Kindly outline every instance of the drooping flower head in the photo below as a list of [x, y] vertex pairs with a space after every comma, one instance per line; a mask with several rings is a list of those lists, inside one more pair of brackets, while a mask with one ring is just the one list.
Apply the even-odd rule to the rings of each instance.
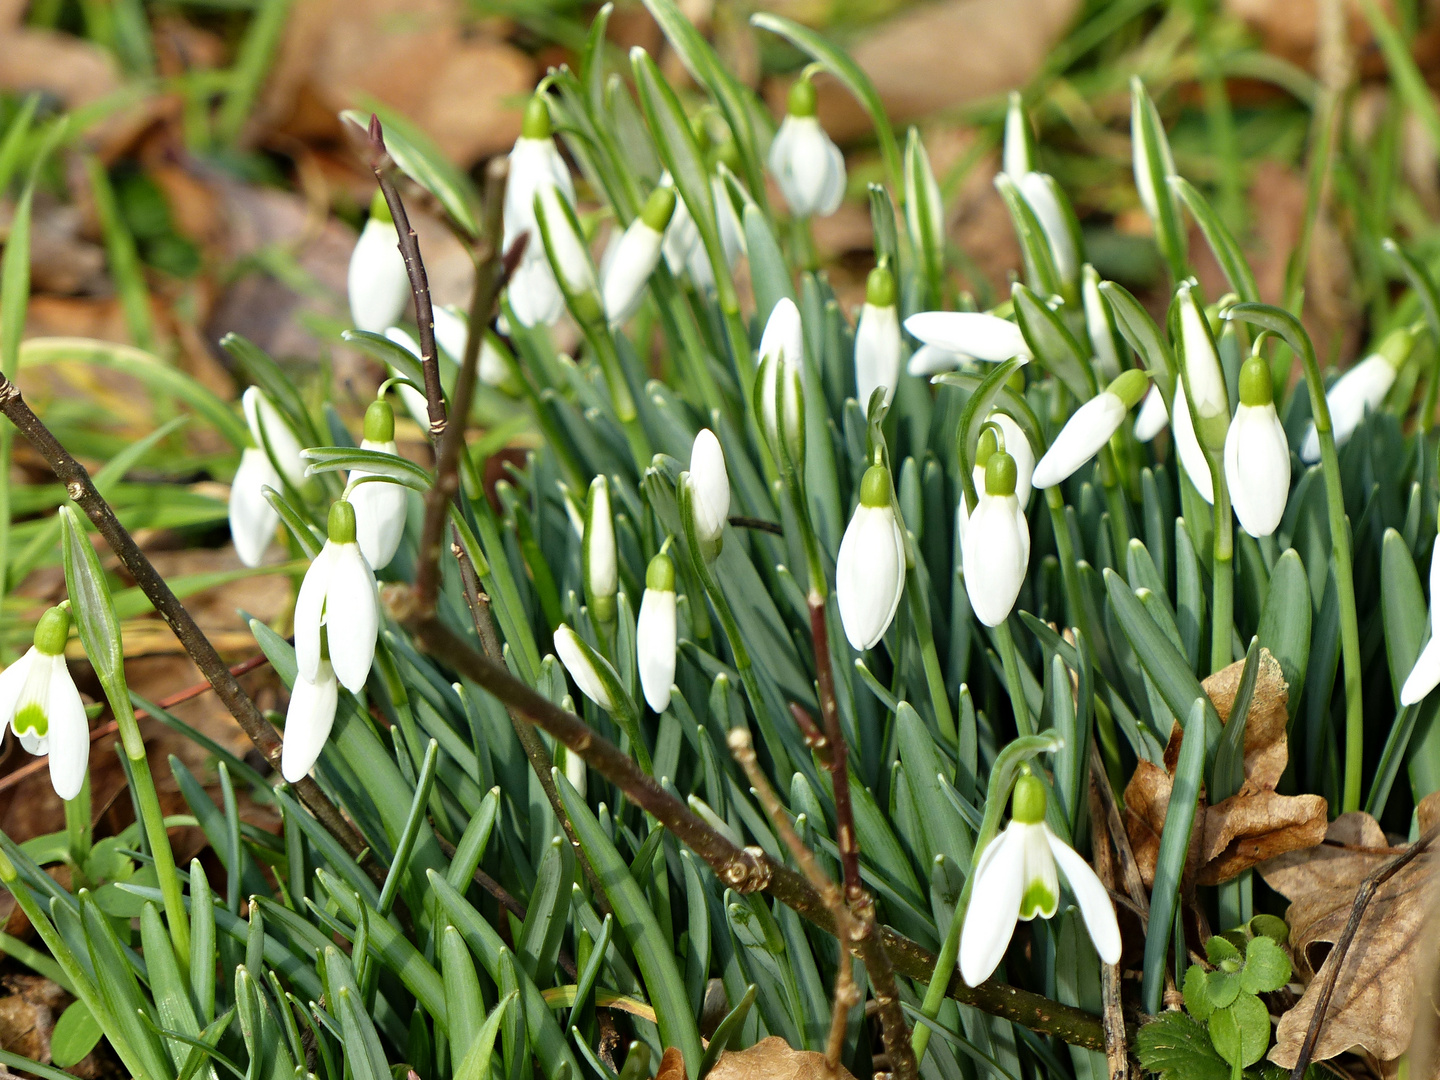
[[821, 126], [817, 117], [817, 94], [808, 75], [803, 75], [791, 87], [786, 115], [771, 145], [768, 164], [792, 213], [797, 217], [828, 216], [837, 210], [844, 195], [846, 174], [843, 155]]
[[38, 622], [31, 649], [0, 674], [0, 735], [7, 726], [13, 731], [26, 751], [33, 755], [49, 754], [49, 769], [52, 786], [59, 797], [67, 801], [80, 794], [89, 760], [89, 727], [80, 695], [68, 670], [64, 652], [70, 629], [70, 613], [64, 605], [50, 608]]
[[313, 678], [307, 678], [303, 672], [298, 672], [287, 708], [281, 757], [281, 775], [289, 783], [297, 783], [307, 775], [318, 759], [332, 729], [338, 704], [338, 681], [329, 657], [326, 627], [321, 626], [320, 635], [320, 659]]
[[884, 389], [884, 403], [888, 406], [893, 398], [899, 376], [903, 344], [897, 306], [896, 288], [893, 274], [883, 262], [871, 271], [867, 280], [866, 301], [861, 310], [855, 331], [854, 358], [858, 401], [864, 411], [876, 389]]
[[612, 326], [624, 323], [634, 314], [643, 298], [646, 284], [661, 259], [665, 232], [673, 216], [677, 201], [674, 188], [661, 185], [651, 193], [641, 213], [622, 233], [612, 254], [602, 268], [603, 283], [602, 287], [605, 315]]
[[637, 619], [636, 638], [636, 659], [641, 686], [646, 701], [655, 712], [660, 713], [669, 707], [676, 666], [677, 630], [675, 572], [672, 560], [662, 551], [649, 562], [646, 574], [646, 585]]
[[399, 251], [394, 223], [383, 194], [377, 191], [371, 202], [370, 213], [352, 252], [347, 274], [347, 289], [352, 322], [357, 329], [379, 334], [400, 319], [413, 296], [403, 256]]
[[1274, 405], [1271, 373], [1263, 356], [1251, 355], [1242, 366], [1239, 378], [1240, 403], [1227, 433], [1224, 451], [1224, 469], [1233, 507], [1242, 527], [1253, 537], [1270, 536], [1282, 520], [1288, 498], [1291, 472], [1288, 440]]
[[[1367, 414], [1380, 408], [1394, 383], [1398, 373], [1413, 349], [1415, 334], [1411, 328], [1403, 327], [1389, 333], [1374, 352], [1350, 368], [1333, 383], [1325, 395], [1336, 449], [1344, 446]], [[1320, 461], [1319, 437], [1313, 421], [1308, 427], [1300, 447], [1299, 456], [1307, 465]]]
[[1036, 467], [1033, 480], [1035, 486], [1042, 489], [1050, 487], [1066, 479], [1095, 456], [1117, 431], [1131, 408], [1139, 402], [1146, 392], [1149, 381], [1145, 372], [1132, 369], [1117, 377], [1106, 389], [1081, 405], [1066, 423]]
[[[350, 471], [348, 482], [352, 487], [349, 498], [355, 512], [357, 542], [372, 570], [383, 569], [393, 559], [404, 533], [407, 506], [406, 489], [400, 485], [382, 480], [357, 481], [364, 477], [378, 475], [361, 469]], [[398, 454], [394, 433], [394, 412], [388, 402], [379, 397], [366, 410], [361, 449], [392, 455]]]
[[325, 627], [329, 659], [339, 683], [356, 694], [362, 692], [373, 661], [379, 625], [378, 595], [373, 573], [357, 542], [356, 513], [351, 501], [340, 499], [331, 505], [328, 523], [328, 540], [307, 571], [297, 597], [294, 614], [296, 659], [300, 678], [312, 684], [320, 683], [322, 659], [321, 630]]
[[997, 449], [990, 455], [985, 467], [985, 484], [962, 535], [962, 555], [967, 595], [976, 617], [987, 626], [995, 626], [1005, 621], [1014, 607], [1028, 566], [1030, 543], [1027, 523], [1016, 497], [1017, 470], [1015, 460], [1009, 453]]
[[881, 639], [893, 620], [904, 588], [907, 563], [905, 539], [894, 509], [890, 474], [883, 465], [871, 465], [862, 478], [859, 503], [842, 537], [836, 564], [836, 600], [845, 633], [852, 646], [861, 651], [872, 648]]
[[542, 192], [553, 191], [568, 205], [574, 205], [575, 195], [570, 174], [553, 140], [549, 110], [542, 94], [535, 94], [527, 106], [521, 133], [510, 155], [505, 197], [503, 247], [507, 252], [521, 235], [529, 236], [523, 255], [509, 282], [507, 295], [516, 318], [525, 326], [550, 325], [557, 321], [564, 309], [563, 299], [538, 229], [534, 208]]

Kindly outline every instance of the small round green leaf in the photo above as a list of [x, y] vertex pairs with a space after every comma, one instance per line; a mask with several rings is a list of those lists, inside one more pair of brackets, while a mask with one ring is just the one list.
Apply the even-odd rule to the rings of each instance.
[[1247, 930], [1252, 937], [1265, 937], [1271, 939], [1278, 945], [1283, 945], [1288, 941], [1289, 929], [1288, 925], [1282, 918], [1267, 914], [1260, 914], [1253, 917], [1247, 925]]
[[1207, 973], [1200, 964], [1192, 964], [1188, 969], [1184, 980], [1183, 991], [1186, 1009], [1199, 1021], [1207, 1020], [1213, 1009], [1206, 985]]
[[1212, 1042], [1217, 1052], [1229, 1063], [1244, 1068], [1260, 1060], [1269, 1045], [1271, 1032], [1268, 1012], [1259, 999], [1252, 994], [1239, 994], [1231, 1006], [1214, 1010], [1209, 1019], [1208, 1028]]
[[1292, 971], [1290, 957], [1268, 935], [1252, 938], [1247, 947], [1245, 964], [1240, 974], [1243, 989], [1253, 994], [1272, 992], [1282, 988], [1289, 980]]
[[54, 1026], [51, 1037], [52, 1063], [59, 1068], [69, 1068], [85, 1058], [98, 1043], [103, 1034], [100, 1024], [83, 1001], [77, 1000], [67, 1007]]
[[1217, 966], [1227, 959], [1241, 959], [1242, 953], [1238, 948], [1224, 937], [1217, 935], [1207, 939], [1205, 946], [1207, 958], [1211, 965]]
[[1227, 1007], [1233, 1003], [1241, 991], [1240, 973], [1217, 970], [1208, 973], [1206, 977], [1206, 992], [1212, 1006], [1217, 1009]]

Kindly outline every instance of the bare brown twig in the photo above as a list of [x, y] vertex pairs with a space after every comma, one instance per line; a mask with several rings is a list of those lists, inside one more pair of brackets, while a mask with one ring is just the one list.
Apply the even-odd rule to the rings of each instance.
[[[1102, 964], [1101, 974], [1103, 1011], [1102, 1016], [1106, 1039], [1106, 1055], [1111, 1080], [1129, 1080], [1128, 1040], [1122, 1008], [1119, 964]], [[1091, 823], [1092, 855], [1096, 874], [1109, 892], [1115, 889], [1115, 869], [1110, 840], [1110, 833], [1099, 786], [1109, 783], [1096, 752], [1091, 754], [1088, 795]]]

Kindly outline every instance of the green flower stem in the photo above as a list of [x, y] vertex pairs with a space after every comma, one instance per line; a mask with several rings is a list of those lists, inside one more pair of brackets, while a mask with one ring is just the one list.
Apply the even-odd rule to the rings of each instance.
[[1341, 811], [1348, 812], [1360, 809], [1364, 725], [1362, 683], [1362, 665], [1355, 594], [1349, 523], [1345, 511], [1339, 464], [1323, 380], [1312, 343], [1297, 318], [1281, 308], [1261, 304], [1242, 304], [1230, 309], [1228, 316], [1259, 325], [1280, 335], [1302, 360], [1320, 451], [1340, 611], [1346, 709], [1345, 762]]
[[1120, 471], [1111, 448], [1108, 444], [1099, 451], [1100, 474], [1101, 484], [1108, 509], [1112, 543], [1115, 559], [1120, 566], [1124, 566], [1131, 536], [1129, 529], [1125, 496], [1121, 486]]
[[1229, 665], [1233, 658], [1232, 636], [1233, 631], [1234, 579], [1233, 519], [1228, 491], [1221, 474], [1216, 476], [1214, 509], [1212, 634], [1211, 647], [1211, 672], [1216, 672]]
[[[981, 855], [998, 833], [1000, 821], [1022, 764], [1037, 754], [1057, 751], [1064, 745], [1050, 730], [1037, 735], [1027, 735], [1012, 741], [997, 757], [991, 772], [985, 800], [985, 812], [972, 849], [972, 862], [959, 898], [954, 908], [921, 1008], [923, 1015], [932, 1020], [937, 1016], [956, 964], [961, 930], [968, 905]], [[913, 1044], [917, 1062], [922, 1061], [932, 1031], [928, 1025], [916, 1025]]]
[[921, 590], [918, 572], [912, 567], [907, 573], [906, 590], [911, 616], [920, 650], [923, 669], [937, 724], [942, 737], [953, 747], [958, 744], [958, 733], [950, 704], [944, 675], [937, 653], [927, 604]]
[[64, 802], [68, 855], [75, 878], [73, 886], [76, 890], [87, 885], [84, 869], [92, 844], [91, 801], [91, 785], [88, 769], [83, 779], [80, 792], [75, 798]]
[[692, 312], [684, 300], [683, 292], [675, 278], [662, 259], [652, 275], [650, 280], [666, 335], [675, 345], [674, 351], [684, 365], [687, 376], [698, 390], [707, 413], [718, 412], [734, 420], [706, 359], [708, 351], [701, 337]]
[[118, 678], [105, 680], [104, 690], [115, 716], [123, 749], [129, 762], [138, 804], [137, 808], [155, 863], [156, 873], [177, 962], [183, 973], [188, 972], [190, 949], [190, 925], [182, 887], [143, 740], [122, 675]]
[[615, 413], [624, 431], [635, 461], [638, 474], [643, 476], [653, 457], [653, 451], [637, 414], [635, 404], [622, 368], [621, 361], [613, 339], [607, 327], [603, 325], [587, 327], [586, 335], [602, 371]]
[[999, 649], [1014, 713], [1018, 734], [1023, 737], [1034, 735], [1033, 723], [1025, 696], [1014, 642], [1007, 619], [992, 629]]
[[1064, 498], [1058, 485], [1045, 489], [1045, 497], [1050, 514], [1067, 607], [1067, 622], [1071, 627], [1080, 625], [1084, 610], [1080, 584], [1076, 571], [1076, 560], [1065, 512]]

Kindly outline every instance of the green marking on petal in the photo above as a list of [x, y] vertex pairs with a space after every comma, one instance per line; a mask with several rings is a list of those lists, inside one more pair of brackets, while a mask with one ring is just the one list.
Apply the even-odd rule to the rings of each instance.
[[1053, 912], [1058, 905], [1058, 897], [1040, 880], [1035, 880], [1028, 885], [1021, 901], [1019, 917], [1023, 920], [1032, 920], [1037, 914], [1044, 917], [1046, 912]]
[[37, 738], [45, 738], [48, 734], [48, 718], [43, 708], [37, 703], [32, 702], [26, 704], [17, 710], [13, 723], [13, 728], [17, 736], [29, 732], [33, 733]]

